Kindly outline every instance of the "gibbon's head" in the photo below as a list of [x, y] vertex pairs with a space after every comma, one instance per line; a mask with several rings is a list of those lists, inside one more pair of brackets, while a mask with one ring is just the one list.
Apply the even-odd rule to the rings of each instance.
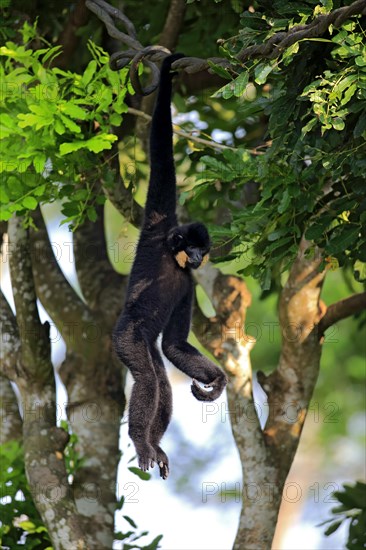
[[208, 261], [211, 244], [208, 232], [205, 226], [200, 223], [192, 223], [173, 228], [170, 232], [168, 238], [168, 244], [179, 266], [183, 268], [189, 267], [195, 269], [203, 265]]

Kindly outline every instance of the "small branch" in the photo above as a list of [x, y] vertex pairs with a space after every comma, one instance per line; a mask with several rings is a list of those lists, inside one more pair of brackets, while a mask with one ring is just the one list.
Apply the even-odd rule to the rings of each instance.
[[341, 320], [351, 316], [357, 314], [366, 309], [366, 292], [362, 292], [339, 301], [333, 304], [328, 307], [325, 314], [320, 321], [318, 326], [319, 330], [319, 337], [322, 337], [325, 331], [331, 326]]
[[[233, 150], [237, 149], [223, 144], [218, 143], [213, 140], [212, 141], [201, 138], [192, 134], [178, 129], [173, 125], [173, 132], [177, 135], [183, 138], [206, 146], [215, 149], [227, 150], [225, 149]], [[151, 121], [152, 117], [144, 112], [134, 108], [128, 107], [128, 113], [144, 118], [147, 122]], [[254, 155], [261, 155], [265, 153], [263, 153], [256, 148], [248, 150], [248, 152]]]

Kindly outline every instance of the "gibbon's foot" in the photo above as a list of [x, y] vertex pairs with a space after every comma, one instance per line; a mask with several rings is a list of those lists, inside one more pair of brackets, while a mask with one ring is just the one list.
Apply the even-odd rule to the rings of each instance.
[[160, 472], [160, 477], [163, 479], [167, 479], [169, 474], [169, 461], [167, 456], [163, 450], [159, 447], [157, 447], [156, 450], [157, 462]]
[[219, 376], [210, 383], [205, 385], [203, 389], [197, 381], [193, 378], [191, 388], [193, 394], [198, 400], [203, 401], [212, 401], [218, 398], [221, 394], [226, 385], [227, 381], [226, 377], [223, 372], [222, 375]]
[[136, 449], [138, 457], [138, 462], [139, 468], [143, 471], [148, 471], [150, 467], [153, 468], [155, 463], [157, 459], [156, 453], [154, 449], [150, 444], [146, 443], [147, 444], [139, 445]]

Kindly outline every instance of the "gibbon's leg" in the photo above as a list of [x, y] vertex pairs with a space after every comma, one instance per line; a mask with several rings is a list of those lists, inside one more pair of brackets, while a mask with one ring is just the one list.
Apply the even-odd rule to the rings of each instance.
[[153, 346], [149, 344], [142, 331], [136, 328], [133, 319], [123, 318], [119, 321], [113, 336], [115, 351], [120, 359], [130, 371], [134, 379], [129, 408], [129, 434], [134, 444], [138, 457], [139, 467], [144, 471], [148, 470], [151, 465], [152, 468], [157, 459], [156, 452], [150, 441], [150, 432], [152, 421], [157, 412], [159, 395], [158, 381], [150, 350]]
[[[205, 357], [195, 348], [186, 341], [189, 333], [191, 317], [191, 303], [192, 299], [190, 293], [179, 303], [173, 312], [166, 328], [163, 333], [162, 349], [165, 355], [176, 367], [193, 379], [193, 383], [191, 387], [193, 395], [199, 400], [204, 401], [211, 401], [219, 397], [225, 387], [227, 380], [223, 371], [211, 361]], [[202, 382], [209, 391], [207, 391], [200, 386], [197, 381]]]
[[160, 352], [155, 345], [151, 351], [159, 388], [159, 398], [157, 410], [150, 429], [150, 441], [156, 452], [157, 461], [160, 471], [160, 475], [163, 479], [167, 479], [169, 472], [169, 461], [167, 456], [163, 450], [159, 445], [160, 441], [164, 434], [170, 422], [172, 413], [172, 392], [171, 387]]

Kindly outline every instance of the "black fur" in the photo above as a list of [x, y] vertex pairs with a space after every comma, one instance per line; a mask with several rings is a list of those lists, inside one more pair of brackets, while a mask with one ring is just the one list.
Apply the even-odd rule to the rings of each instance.
[[[204, 225], [200, 223], [178, 226], [176, 215], [176, 186], [172, 139], [172, 126], [170, 105], [172, 86], [171, 64], [182, 54], [175, 54], [165, 59], [162, 65], [158, 97], [152, 122], [150, 141], [150, 156], [151, 172], [143, 225], [131, 274], [125, 308], [116, 325], [114, 332], [114, 347], [119, 357], [132, 373], [134, 380], [129, 410], [129, 432], [137, 452], [140, 468], [146, 470], [156, 462], [159, 466], [161, 478], [167, 478], [169, 471], [168, 458], [159, 445], [161, 439], [170, 421], [172, 410], [172, 396], [170, 384], [156, 342], [162, 332], [162, 348], [165, 355], [176, 367], [193, 379], [192, 393], [199, 400], [210, 401], [219, 397], [226, 384], [226, 377], [219, 367], [203, 356], [187, 342], [190, 326], [194, 287], [190, 270], [199, 266], [210, 247], [209, 235]], [[182, 254], [186, 261], [184, 267], [178, 264], [176, 254]], [[198, 380], [212, 391], [207, 391], [199, 385]]]

